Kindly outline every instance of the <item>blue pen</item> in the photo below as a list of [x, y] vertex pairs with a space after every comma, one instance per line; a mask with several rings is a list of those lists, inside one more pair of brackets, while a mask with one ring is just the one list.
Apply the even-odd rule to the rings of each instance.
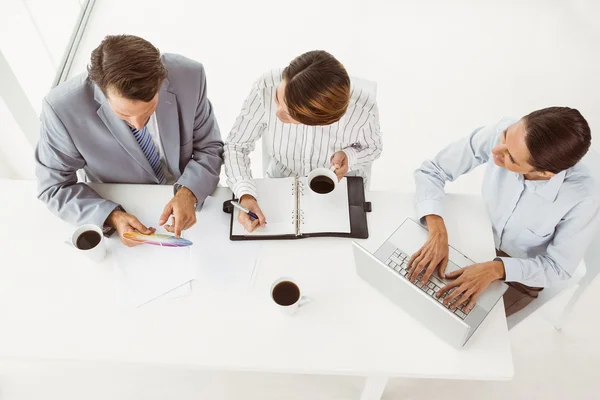
[[231, 201], [231, 205], [239, 210], [248, 214], [251, 218], [255, 219], [259, 219], [259, 217], [253, 212], [248, 209], [237, 202], [233, 201]]

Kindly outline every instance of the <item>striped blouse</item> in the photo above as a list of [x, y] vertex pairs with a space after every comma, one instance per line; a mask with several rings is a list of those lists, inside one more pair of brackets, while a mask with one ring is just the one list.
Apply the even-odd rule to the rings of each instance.
[[266, 170], [266, 176], [273, 178], [295, 176], [306, 176], [314, 169], [320, 167], [329, 167], [331, 158], [335, 152], [343, 150], [348, 157], [349, 175], [361, 176], [366, 179], [364, 169], [380, 156], [382, 148], [378, 111], [374, 95], [353, 82], [350, 103], [346, 113], [338, 122], [324, 126], [313, 126], [283, 123], [276, 117], [277, 105], [275, 101], [275, 92], [282, 79], [281, 74], [282, 70], [278, 69], [264, 74], [254, 85], [242, 108], [226, 141], [224, 149], [224, 164], [228, 184], [238, 198], [246, 194], [257, 197], [256, 188], [252, 181], [252, 175], [249, 154], [254, 150], [256, 141], [263, 137], [263, 149], [268, 150], [270, 162]]

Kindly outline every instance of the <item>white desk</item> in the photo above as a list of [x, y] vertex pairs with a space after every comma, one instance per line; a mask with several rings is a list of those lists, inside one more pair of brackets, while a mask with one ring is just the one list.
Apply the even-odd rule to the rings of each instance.
[[[431, 378], [500, 380], [512, 378], [513, 366], [502, 302], [498, 304], [464, 349], [458, 350], [447, 345], [357, 277], [354, 270], [350, 240], [333, 238], [262, 242], [254, 286], [247, 291], [195, 291], [192, 296], [156, 303], [137, 309], [123, 308], [116, 299], [116, 281], [112, 263], [92, 264], [61, 243], [73, 228], [54, 217], [34, 195], [34, 182], [0, 181], [2, 188], [0, 192], [0, 247], [2, 258], [0, 269], [0, 357], [89, 360], [190, 366], [214, 370], [238, 370], [316, 374], [343, 374], [369, 376], [362, 399], [379, 398], [388, 376]], [[449, 195], [447, 205], [447, 225], [452, 243], [476, 261], [490, 260], [494, 255], [492, 234], [481, 200], [474, 196]], [[367, 195], [374, 209], [369, 216], [370, 238], [362, 243], [373, 251], [406, 216], [414, 216], [413, 195], [376, 192]], [[294, 276], [313, 301], [293, 317], [284, 317], [269, 305], [268, 288], [273, 280], [283, 275]], [[156, 207], [157, 217], [172, 193], [170, 187], [122, 185], [101, 185], [98, 190], [104, 195], [125, 205], [143, 201], [144, 207]], [[226, 200], [230, 195], [228, 189], [220, 188], [214, 195]], [[227, 241], [227, 225], [213, 227]]]

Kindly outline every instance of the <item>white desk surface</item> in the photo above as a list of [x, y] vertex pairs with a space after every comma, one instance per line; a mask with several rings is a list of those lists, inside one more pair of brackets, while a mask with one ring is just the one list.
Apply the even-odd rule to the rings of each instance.
[[[513, 375], [512, 359], [502, 301], [498, 304], [464, 349], [458, 351], [442, 341], [360, 279], [355, 273], [350, 239], [333, 238], [262, 242], [255, 281], [249, 291], [218, 291], [194, 290], [193, 296], [156, 302], [137, 309], [124, 308], [117, 300], [114, 268], [109, 256], [102, 264], [93, 264], [62, 243], [74, 229], [54, 216], [35, 197], [35, 182], [3, 180], [0, 192], [0, 322], [0, 357], [88, 360], [186, 366], [216, 370], [243, 370], [292, 373], [369, 375], [379, 374], [409, 377], [463, 379], [510, 379]], [[447, 195], [446, 220], [451, 242], [477, 262], [494, 258], [492, 233], [482, 202], [477, 196]], [[370, 238], [362, 243], [373, 251], [407, 217], [414, 217], [413, 194], [370, 192], [366, 199], [373, 202], [373, 211], [369, 216]], [[155, 208], [157, 218], [173, 192], [170, 186], [100, 185], [98, 190], [106, 197], [123, 203]], [[271, 306], [268, 294], [270, 283], [280, 276], [293, 276], [313, 300], [294, 317], [284, 317]], [[214, 226], [214, 232], [227, 241], [228, 225]], [[214, 195], [226, 200], [230, 195], [229, 189], [221, 188]]]

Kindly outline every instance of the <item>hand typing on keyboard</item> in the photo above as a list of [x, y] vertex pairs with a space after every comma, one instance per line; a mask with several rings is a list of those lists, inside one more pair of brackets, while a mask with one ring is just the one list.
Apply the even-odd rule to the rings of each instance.
[[[438, 297], [437, 295], [445, 284], [442, 280], [439, 279], [433, 274], [428, 281], [424, 283], [420, 280], [421, 276], [418, 276], [419, 280], [416, 282], [412, 282], [413, 284], [425, 293], [430, 296], [441, 304], [442, 304], [447, 296], [453, 292], [451, 291], [448, 292], [443, 296]], [[407, 265], [410, 257], [399, 249], [396, 249], [392, 255], [387, 259], [385, 263], [389, 268], [393, 270], [398, 274], [408, 279], [408, 274]], [[462, 319], [465, 319], [468, 313], [460, 306], [453, 310], [455, 315]], [[447, 308], [452, 304], [448, 303], [443, 305]]]
[[463, 309], [468, 313], [473, 308], [480, 294], [495, 280], [504, 279], [505, 275], [504, 264], [500, 261], [491, 261], [468, 266], [446, 274], [446, 279], [455, 279], [439, 290], [436, 295], [439, 299], [443, 298], [443, 304], [453, 310], [466, 304]]
[[410, 272], [408, 278], [412, 281], [416, 281], [420, 274], [422, 276], [419, 282], [423, 283], [428, 282], [437, 267], [439, 276], [442, 280], [448, 263], [449, 248], [448, 247], [448, 237], [444, 222], [441, 216], [433, 215], [427, 215], [426, 219], [429, 231], [429, 239], [420, 250], [413, 254], [408, 263], [408, 269]]

